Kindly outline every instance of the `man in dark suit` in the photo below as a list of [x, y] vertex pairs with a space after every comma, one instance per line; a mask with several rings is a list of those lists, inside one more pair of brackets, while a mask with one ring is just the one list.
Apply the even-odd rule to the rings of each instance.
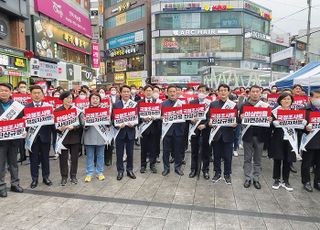
[[[198, 125], [195, 130], [195, 134], [191, 138], [191, 171], [189, 175], [190, 179], [196, 176], [196, 173], [198, 169], [198, 157], [201, 157], [203, 163], [202, 170], [204, 178], [208, 180], [209, 178], [209, 145], [208, 141], [210, 132], [210, 128], [208, 125], [208, 120], [202, 120]], [[198, 88], [198, 98], [194, 100], [190, 101], [190, 104], [203, 104], [205, 103], [205, 99], [208, 93], [208, 88], [204, 85], [200, 85]], [[199, 121], [195, 120], [190, 121], [195, 125], [195, 124]], [[199, 152], [201, 148], [202, 150], [203, 151]]]
[[[6, 185], [5, 180], [5, 174], [8, 166], [11, 177], [11, 191], [16, 192], [23, 193], [23, 188], [19, 184], [17, 156], [20, 139], [16, 140], [8, 140], [0, 141], [0, 197], [7, 197]], [[12, 93], [12, 86], [8, 83], [0, 83], [0, 116], [10, 107], [13, 101], [10, 97]], [[22, 116], [17, 116], [20, 117]]]
[[[231, 172], [233, 148], [234, 134], [234, 129], [236, 126], [236, 122], [233, 127], [220, 127], [213, 139], [214, 163], [214, 168], [215, 174], [212, 180], [214, 183], [218, 182], [221, 178], [221, 158], [225, 159], [224, 160], [224, 179], [227, 184], [231, 184]], [[218, 90], [219, 100], [214, 101], [210, 104], [210, 108], [223, 108], [224, 105], [229, 98], [230, 91], [230, 87], [225, 84], [219, 84]], [[235, 107], [236, 109], [236, 104]]]
[[[123, 178], [124, 168], [123, 162], [124, 148], [126, 148], [127, 160], [127, 168], [126, 166], [127, 176], [128, 176], [133, 179], [137, 179], [133, 172], [133, 151], [135, 136], [135, 126], [131, 124], [125, 125], [123, 124], [120, 128], [120, 130], [116, 138], [115, 142], [116, 146], [117, 164], [117, 172], [118, 170], [117, 180], [121, 180]], [[117, 102], [113, 105], [113, 109], [118, 109], [125, 108], [128, 103], [130, 99], [130, 87], [126, 85], [125, 85], [120, 88], [121, 100]]]
[[[175, 164], [174, 162], [175, 171], [179, 176], [185, 175], [181, 169], [182, 159], [184, 152], [184, 142], [185, 126], [185, 122], [180, 123], [173, 123], [167, 132], [163, 139], [163, 156], [164, 170], [161, 175], [165, 176], [170, 173], [170, 168], [169, 157], [171, 152], [173, 152]], [[176, 104], [177, 98], [177, 90], [175, 86], [169, 86], [167, 90], [168, 94], [168, 99], [162, 103], [162, 107], [172, 107]]]
[[[142, 135], [141, 140], [141, 167], [140, 171], [141, 173], [145, 173], [146, 171], [147, 163], [146, 159], [148, 154], [150, 165], [150, 169], [153, 173], [157, 173], [157, 170], [155, 166], [156, 162], [156, 151], [155, 153], [156, 135], [157, 129], [155, 121], [150, 121], [153, 119], [151, 118], [141, 118], [139, 123], [145, 122], [152, 122], [150, 126], [140, 135]], [[143, 89], [145, 97], [139, 102], [152, 103], [156, 103], [156, 100], [152, 98], [153, 91], [153, 87], [150, 85], [146, 85]]]
[[136, 86], [135, 85], [131, 85], [130, 94], [131, 92], [130, 99], [136, 102], [140, 101], [141, 99], [142, 98], [138, 95], [138, 91]]
[[[30, 186], [32, 189], [37, 187], [38, 183], [39, 169], [40, 162], [41, 163], [43, 183], [49, 186], [53, 185], [49, 177], [50, 173], [49, 160], [49, 156], [51, 137], [51, 133], [53, 130], [53, 125], [51, 126], [46, 125], [41, 127], [32, 145], [30, 155], [30, 166], [31, 172], [32, 182]], [[30, 87], [30, 91], [32, 102], [26, 105], [26, 108], [48, 106], [50, 105], [42, 102], [44, 97], [44, 93], [42, 88], [38, 85], [34, 85]]]

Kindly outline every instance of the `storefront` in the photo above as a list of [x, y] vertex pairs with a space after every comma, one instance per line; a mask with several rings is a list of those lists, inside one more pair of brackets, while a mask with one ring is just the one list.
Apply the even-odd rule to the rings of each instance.
[[111, 38], [107, 40], [107, 49], [106, 53], [107, 63], [107, 74], [113, 75], [113, 79], [114, 83], [119, 84], [127, 83], [136, 84], [139, 86], [144, 85], [146, 77], [147, 71], [145, 71], [145, 39], [144, 30], [138, 31]]
[[27, 58], [25, 56], [25, 52], [20, 50], [15, 49], [6, 47], [4, 46], [0, 46], [0, 82], [6, 82], [10, 83], [14, 86], [16, 86], [18, 82], [22, 80], [28, 82], [29, 80], [29, 62]]

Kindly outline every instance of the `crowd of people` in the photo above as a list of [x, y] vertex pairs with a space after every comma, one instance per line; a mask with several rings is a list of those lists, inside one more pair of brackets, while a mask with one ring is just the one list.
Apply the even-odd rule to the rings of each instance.
[[[209, 161], [213, 161], [213, 173], [212, 182], [216, 183], [222, 179], [228, 184], [232, 184], [232, 157], [239, 157], [238, 148], [243, 145], [244, 157], [243, 164], [244, 182], [243, 187], [248, 188], [252, 185], [257, 189], [261, 189], [260, 179], [262, 172], [261, 158], [264, 150], [268, 151], [268, 157], [273, 159], [273, 190], [282, 187], [288, 191], [294, 190], [289, 181], [290, 172], [297, 172], [294, 166], [294, 161], [301, 160], [301, 181], [305, 190], [311, 192], [315, 189], [320, 190], [320, 144], [319, 119], [314, 122], [310, 121], [310, 117], [317, 117], [315, 113], [320, 113], [320, 90], [313, 90], [307, 100], [299, 104], [295, 103], [295, 97], [307, 95], [300, 85], [294, 85], [292, 89], [262, 88], [256, 84], [248, 88], [243, 87], [232, 89], [226, 84], [219, 85], [216, 90], [208, 88], [206, 85], [184, 88], [174, 85], [163, 87], [148, 85], [144, 87], [127, 86], [92, 89], [86, 86], [71, 90], [65, 90], [61, 87], [51, 87], [46, 92], [40, 85], [33, 85], [28, 89], [26, 82], [19, 82], [15, 89], [8, 83], [0, 83], [0, 122], [25, 118], [29, 108], [53, 107], [53, 114], [64, 113], [75, 109], [74, 122], [59, 126], [57, 119], [53, 124], [29, 126], [20, 138], [5, 138], [6, 128], [0, 127], [0, 197], [7, 197], [5, 178], [7, 168], [11, 176], [11, 192], [24, 192], [19, 183], [18, 162], [27, 160], [29, 155], [31, 178], [30, 188], [35, 189], [38, 185], [40, 165], [44, 185], [51, 186], [49, 153], [52, 148], [59, 163], [61, 179], [61, 186], [78, 183], [78, 159], [82, 154], [86, 154], [86, 175], [83, 175], [84, 181], [88, 183], [95, 177], [100, 181], [105, 180], [104, 167], [112, 165], [113, 151], [116, 157], [117, 180], [121, 180], [125, 172], [131, 179], [136, 179], [133, 167], [134, 145], [141, 145], [140, 173], [147, 173], [148, 165], [152, 173], [158, 173], [157, 165], [162, 154], [163, 170], [161, 175], [166, 176], [170, 173], [170, 164], [173, 164], [174, 172], [180, 176], [184, 175], [182, 166], [185, 162], [185, 152], [191, 145], [191, 165], [189, 177], [194, 178], [201, 173], [206, 180], [210, 179]], [[163, 111], [173, 111], [184, 104], [197, 105], [205, 105], [205, 117], [182, 120], [179, 116], [171, 116], [172, 121], [167, 122]], [[88, 125], [86, 115], [86, 108], [107, 108], [110, 112], [110, 124]], [[249, 106], [253, 112], [260, 108], [270, 108], [271, 113], [267, 115], [267, 124], [243, 124]], [[130, 118], [118, 125], [117, 114], [134, 108], [138, 111], [138, 122]], [[305, 117], [295, 116], [296, 122], [283, 124], [290, 116], [284, 114], [284, 121], [279, 118], [279, 113], [291, 111], [304, 111]], [[21, 110], [17, 110], [16, 94], [30, 95], [30, 99], [22, 105]], [[146, 116], [140, 114], [142, 106], [149, 108], [148, 103], [159, 106], [157, 111]], [[226, 116], [227, 112], [236, 111], [229, 123], [217, 124], [218, 120]], [[312, 187], [310, 171], [314, 172], [314, 182]], [[77, 106], [77, 101], [85, 102], [82, 107]], [[268, 95], [276, 95], [275, 100], [271, 101]]]

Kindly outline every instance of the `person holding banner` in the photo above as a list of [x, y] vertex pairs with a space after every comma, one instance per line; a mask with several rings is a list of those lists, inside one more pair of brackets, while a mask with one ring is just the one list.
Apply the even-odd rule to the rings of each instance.
[[[161, 133], [162, 123], [161, 119], [157, 119], [153, 122], [156, 123], [155, 134], [155, 143], [154, 147], [156, 156], [156, 162], [159, 163], [160, 163], [160, 151], [161, 137]], [[158, 86], [154, 86], [153, 89], [153, 94], [152, 96], [156, 103], [162, 103], [162, 99], [161, 101], [160, 96], [161, 91], [159, 87]]]
[[[115, 139], [116, 150], [117, 162], [116, 161], [118, 174], [117, 175], [117, 180], [121, 180], [123, 178], [124, 168], [124, 162], [123, 158], [124, 152], [124, 148], [126, 148], [127, 160], [127, 167], [126, 165], [127, 176], [133, 179], [137, 179], [133, 171], [133, 152], [135, 137], [135, 126], [138, 122], [138, 115], [131, 116], [131, 112], [125, 113], [120, 112], [126, 109], [131, 109], [136, 108], [137, 104], [136, 102], [130, 99], [130, 92], [131, 88], [127, 85], [123, 85], [120, 89], [121, 100], [120, 100], [113, 105], [113, 122], [115, 127], [119, 127], [116, 134]], [[128, 122], [125, 120], [131, 120]]]
[[[176, 86], [170, 85], [167, 89], [168, 99], [162, 102], [162, 129], [163, 151], [163, 158], [164, 170], [162, 173], [163, 176], [167, 176], [170, 172], [170, 165], [169, 161], [170, 153], [173, 153], [174, 159], [174, 165], [175, 171], [178, 175], [183, 176], [184, 174], [181, 168], [182, 162], [182, 158], [184, 154], [184, 150], [185, 122], [182, 118], [182, 102], [178, 99], [177, 90]], [[181, 115], [174, 112], [168, 112], [168, 114], [173, 114], [167, 117], [165, 114], [166, 109], [174, 108], [172, 107], [180, 107]]]
[[[295, 117], [294, 113], [295, 111], [291, 109], [292, 104], [294, 99], [292, 95], [287, 93], [282, 93], [279, 97], [277, 101], [279, 106], [272, 111], [273, 117], [273, 131], [271, 135], [271, 144], [269, 150], [269, 157], [273, 158], [274, 162], [273, 169], [273, 175], [274, 183], [272, 188], [277, 190], [282, 186], [288, 191], [293, 191], [293, 189], [289, 182], [290, 170], [290, 166], [292, 162], [295, 162], [298, 154], [298, 141], [297, 134], [295, 128], [299, 126], [289, 125], [285, 125], [296, 121], [300, 122], [303, 127], [306, 125], [306, 121], [299, 117], [299, 119], [295, 118], [289, 120], [289, 117]], [[283, 182], [280, 181], [282, 173]], [[286, 115], [279, 115], [282, 114], [286, 113]]]
[[[213, 183], [218, 182], [221, 178], [221, 172], [222, 174], [221, 165], [221, 160], [223, 157], [224, 163], [224, 177], [226, 184], [231, 184], [232, 163], [233, 149], [234, 134], [234, 130], [237, 124], [237, 107], [236, 103], [229, 99], [230, 89], [228, 85], [224, 84], [220, 84], [218, 87], [219, 100], [215, 101], [210, 104], [210, 109], [233, 110], [234, 112], [234, 117], [225, 120], [229, 121], [229, 119], [231, 123], [223, 124], [218, 126], [213, 124], [213, 120], [210, 116], [209, 126], [212, 127], [209, 139], [209, 143], [213, 142], [214, 166], [215, 175], [212, 179]], [[228, 116], [222, 115], [222, 117], [230, 117]]]
[[[191, 171], [189, 175], [189, 179], [195, 177], [198, 170], [198, 165], [198, 157], [201, 157], [203, 177], [207, 180], [210, 178], [209, 173], [209, 144], [208, 142], [210, 130], [207, 119], [201, 120], [192, 119], [191, 122], [193, 127], [194, 125], [194, 133], [196, 134], [191, 136]], [[198, 92], [198, 98], [194, 100], [190, 101], [190, 104], [205, 104], [206, 106], [207, 114], [209, 111], [210, 101], [205, 98], [208, 94], [208, 87], [205, 85], [199, 85], [197, 90]]]
[[[61, 179], [61, 185], [64, 186], [67, 184], [68, 175], [69, 171], [68, 161], [69, 157], [69, 151], [71, 156], [70, 179], [71, 184], [78, 184], [77, 176], [78, 164], [78, 159], [81, 145], [82, 129], [82, 119], [81, 114], [77, 114], [79, 115], [75, 117], [76, 122], [69, 125], [64, 125], [58, 128], [57, 131], [58, 136], [61, 135], [62, 143], [63, 147], [60, 149], [61, 153], [59, 158]], [[60, 112], [62, 111], [67, 112], [74, 107], [72, 107], [73, 96], [70, 91], [66, 91], [60, 94], [59, 99], [63, 102], [62, 106], [57, 108], [54, 112]], [[57, 146], [59, 142], [57, 137]]]
[[[103, 173], [104, 171], [104, 153], [106, 141], [102, 135], [105, 135], [99, 132], [99, 126], [93, 125], [87, 126], [87, 111], [94, 108], [99, 109], [101, 102], [101, 97], [99, 93], [94, 93], [89, 96], [89, 103], [90, 101], [89, 109], [85, 109], [85, 124], [83, 138], [83, 143], [85, 147], [86, 153], [86, 173], [85, 182], [90, 182], [92, 178], [94, 171], [94, 159], [95, 153], [97, 158], [96, 163], [96, 176], [99, 181], [104, 181], [105, 177]], [[102, 110], [106, 110], [110, 116], [109, 108], [105, 109], [101, 108], [99, 112], [97, 109], [97, 113], [104, 114]], [[92, 119], [92, 116], [97, 119], [102, 120], [103, 118], [99, 116], [95, 116], [94, 117], [95, 113], [91, 113], [90, 119]]]
[[306, 191], [310, 192], [314, 191], [311, 184], [310, 173], [310, 169], [315, 165], [314, 172], [314, 188], [320, 191], [320, 131], [320, 90], [315, 90], [311, 92], [310, 104], [307, 105], [306, 112], [306, 116], [309, 123], [306, 127], [307, 132], [302, 138], [300, 149], [302, 153], [301, 176], [303, 186]]
[[53, 124], [54, 124], [52, 111], [52, 107], [50, 104], [42, 102], [44, 97], [44, 93], [42, 87], [38, 85], [34, 85], [30, 87], [30, 90], [32, 102], [25, 106], [25, 113], [27, 108], [35, 108], [34, 112], [29, 114], [31, 116], [35, 115], [40, 112], [36, 110], [42, 107], [46, 107], [51, 109], [51, 125], [39, 125], [39, 122], [35, 123], [35, 126], [29, 127], [28, 134], [26, 141], [27, 143], [32, 142], [29, 144], [30, 150], [30, 168], [31, 172], [32, 182], [30, 186], [32, 189], [36, 188], [38, 184], [39, 168], [40, 164], [41, 164], [43, 183], [48, 186], [50, 186], [53, 184], [49, 178], [50, 172], [49, 160], [49, 156], [51, 139], [51, 133], [54, 127]]
[[[7, 197], [6, 185], [5, 180], [5, 174], [8, 166], [11, 178], [11, 191], [16, 192], [23, 193], [23, 188], [19, 184], [18, 169], [17, 156], [19, 143], [21, 138], [17, 139], [13, 139], [5, 140], [0, 140], [0, 197]], [[8, 83], [0, 83], [0, 121], [7, 121], [14, 120], [17, 118], [23, 117], [21, 113], [24, 107], [24, 106], [17, 102], [13, 102], [13, 101], [10, 97], [12, 93], [12, 85]]]
[[161, 114], [160, 103], [156, 104], [156, 100], [152, 98], [153, 91], [153, 87], [151, 85], [147, 85], [143, 88], [144, 94], [144, 99], [140, 100], [139, 105], [139, 112], [140, 120], [139, 129], [141, 144], [141, 166], [140, 173], [145, 173], [147, 165], [147, 156], [148, 154], [150, 165], [150, 169], [152, 173], [157, 173], [157, 170], [155, 166], [156, 162], [156, 158], [155, 147], [156, 141], [157, 123], [153, 120], [160, 118]]
[[[259, 181], [262, 169], [261, 161], [263, 149], [264, 144], [267, 138], [266, 134], [270, 126], [271, 119], [269, 113], [269, 117], [264, 117], [266, 122], [258, 125], [256, 120], [251, 124], [247, 123], [244, 125], [242, 138], [243, 142], [244, 152], [244, 163], [243, 167], [245, 179], [244, 186], [245, 188], [249, 188], [252, 182], [256, 189], [261, 189], [261, 185]], [[260, 107], [268, 109], [269, 105], [268, 103], [262, 101], [261, 95], [261, 91], [260, 86], [254, 85], [250, 87], [249, 94], [249, 98], [242, 105], [240, 109], [240, 119], [243, 123], [243, 118], [250, 119], [258, 119], [262, 118], [261, 112], [256, 111], [257, 117], [245, 117], [244, 108], [252, 109], [253, 112]]]

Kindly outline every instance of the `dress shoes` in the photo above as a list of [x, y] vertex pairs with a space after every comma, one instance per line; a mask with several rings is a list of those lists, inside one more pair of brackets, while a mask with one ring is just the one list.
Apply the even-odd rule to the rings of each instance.
[[0, 190], [0, 197], [4, 198], [7, 197], [7, 193], [6, 189], [2, 189], [4, 190]]
[[167, 176], [170, 172], [170, 170], [169, 169], [165, 169], [162, 173], [162, 176]]
[[249, 188], [251, 185], [251, 180], [245, 180], [244, 185], [245, 188]]
[[48, 186], [51, 186], [52, 185], [52, 181], [48, 178], [44, 178], [43, 181], [44, 184]]
[[135, 174], [131, 171], [127, 171], [127, 176], [131, 178], [132, 179], [136, 179], [136, 178]]
[[37, 180], [33, 180], [31, 184], [30, 183], [30, 188], [33, 189], [37, 187], [38, 185], [38, 181]]
[[123, 172], [118, 172], [117, 176], [117, 180], [122, 180], [123, 176]]
[[146, 172], [146, 167], [141, 167], [140, 172], [141, 174], [142, 172], [142, 174]]
[[157, 174], [157, 170], [155, 166], [153, 165], [154, 166], [150, 166], [150, 168], [151, 172], [155, 174], [156, 172]]
[[310, 182], [306, 182], [308, 183], [305, 183], [303, 187], [304, 187], [305, 190], [309, 192], [313, 192], [313, 189]]
[[194, 178], [196, 176], [196, 172], [197, 171], [193, 170], [189, 173], [189, 178]]
[[259, 181], [253, 181], [253, 184], [256, 189], [261, 189], [261, 183], [260, 185]]
[[180, 176], [183, 176], [184, 174], [182, 170], [180, 169], [176, 169], [175, 172], [177, 174]]
[[10, 190], [13, 192], [19, 193], [23, 193], [24, 190], [23, 189], [20, 185], [12, 185]]
[[203, 175], [204, 179], [209, 180], [210, 178], [210, 176], [208, 172], [204, 172]]
[[320, 191], [320, 183], [314, 183], [314, 188], [319, 191]]

